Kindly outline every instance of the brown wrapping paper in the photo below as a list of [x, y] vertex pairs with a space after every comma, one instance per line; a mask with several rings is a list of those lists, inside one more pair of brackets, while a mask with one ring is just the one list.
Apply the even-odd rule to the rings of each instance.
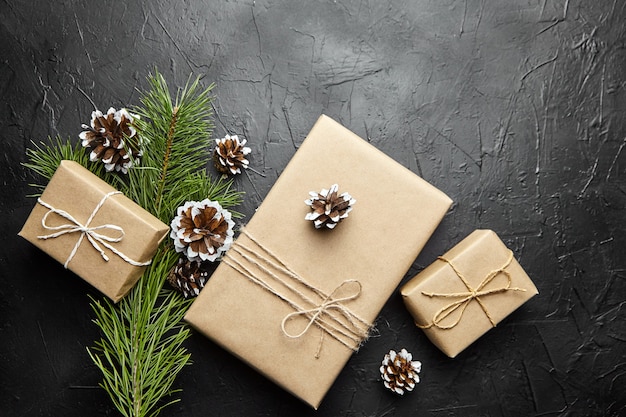
[[[414, 318], [417, 326], [423, 328], [428, 338], [448, 356], [453, 358], [524, 303], [538, 293], [536, 287], [505, 245], [492, 230], [476, 230], [432, 264], [417, 275], [400, 289], [405, 305]], [[476, 291], [478, 298], [471, 298], [470, 293], [459, 274], [467, 281], [470, 287]], [[432, 297], [428, 294], [439, 294]], [[436, 321], [438, 325], [432, 325]]]
[[[451, 200], [444, 194], [330, 118], [322, 115], [313, 128], [206, 286], [190, 308], [185, 318], [192, 326], [313, 407], [317, 407], [354, 351], [321, 329], [318, 322], [310, 323], [316, 311], [300, 312], [274, 293], [294, 295], [282, 284], [293, 283], [297, 291], [312, 297], [319, 304], [325, 301], [314, 294], [317, 289], [334, 300], [341, 299], [319, 315], [327, 319], [326, 313], [344, 322], [351, 313], [354, 320], [372, 323], [451, 205]], [[310, 192], [330, 187], [333, 183], [339, 183], [339, 192], [348, 192], [356, 201], [353, 211], [333, 230], [316, 230], [311, 222], [304, 219], [309, 209], [304, 203]], [[243, 259], [235, 251], [239, 246], [252, 249], [263, 256], [245, 265], [253, 274], [272, 282], [273, 290], [266, 290], [232, 267], [233, 258]], [[265, 263], [273, 255], [311, 287], [290, 280], [288, 274], [278, 273], [279, 281], [263, 273]], [[253, 242], [253, 237], [263, 249]]]
[[[119, 242], [107, 242], [122, 255], [116, 254], [104, 245], [97, 242], [109, 260], [105, 261], [100, 254], [85, 235], [67, 265], [69, 269], [101, 291], [115, 302], [119, 301], [135, 285], [146, 266], [135, 266], [123, 259], [124, 255], [131, 261], [142, 263], [149, 262], [163, 238], [167, 235], [169, 227], [122, 194], [113, 194], [103, 200], [105, 195], [115, 192], [114, 188], [74, 161], [62, 161], [39, 200], [55, 209], [65, 211], [81, 224], [85, 225], [97, 206], [101, 204], [88, 227], [96, 227], [105, 225], [114, 226], [93, 231], [111, 237], [122, 237]], [[35, 206], [19, 234], [62, 264], [66, 263], [82, 233], [77, 231], [46, 239], [41, 238], [55, 233], [62, 229], [46, 229], [42, 224], [42, 220], [50, 210], [39, 202]], [[45, 220], [47, 227], [75, 227], [76, 224], [53, 211]], [[117, 228], [123, 229], [123, 235]]]

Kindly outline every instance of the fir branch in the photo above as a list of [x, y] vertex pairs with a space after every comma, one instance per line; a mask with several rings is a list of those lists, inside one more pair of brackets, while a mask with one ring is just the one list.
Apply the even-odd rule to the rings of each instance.
[[166, 181], [167, 176], [167, 172], [169, 165], [169, 161], [172, 148], [173, 139], [176, 127], [178, 108], [176, 105], [173, 110], [167, 137], [166, 141], [166, 145], [165, 154], [163, 158], [163, 162], [162, 167], [160, 180], [159, 182], [157, 198], [156, 197], [157, 204], [156, 211], [159, 212], [161, 207], [163, 193]]
[[[149, 80], [151, 89], [141, 96], [142, 107], [133, 110], [142, 117], [136, 123], [146, 145], [142, 159], [144, 166], [154, 167], [160, 169], [152, 173], [151, 183], [159, 185], [154, 188], [155, 193], [151, 197], [152, 203], [151, 212], [161, 219], [169, 218], [173, 215], [169, 208], [165, 210], [163, 200], [166, 196], [169, 200], [171, 193], [178, 194], [178, 186], [192, 173], [206, 170], [210, 159], [209, 154], [210, 132], [213, 127], [211, 120], [212, 113], [211, 96], [212, 85], [201, 91], [198, 78], [188, 81], [185, 87], [177, 92], [175, 100], [170, 96], [168, 85], [160, 73], [156, 72]], [[133, 185], [133, 178], [137, 175], [131, 175], [131, 188]]]
[[[101, 386], [105, 389], [122, 415], [129, 417], [156, 416], [163, 407], [158, 404], [162, 398], [178, 391], [171, 389], [176, 376], [184, 366], [190, 363], [190, 355], [182, 345], [189, 336], [189, 329], [181, 321], [190, 302], [172, 291], [162, 290], [163, 278], [176, 263], [179, 256], [170, 248], [161, 248], [137, 285], [117, 306], [107, 299], [102, 301], [92, 298], [92, 306], [96, 315], [94, 322], [100, 329], [103, 336], [88, 353], [103, 375]], [[169, 404], [179, 401], [174, 398]]]
[[31, 141], [33, 147], [25, 149], [28, 162], [21, 164], [39, 176], [36, 183], [29, 184], [39, 191], [33, 196], [40, 195], [48, 181], [50, 180], [62, 160], [69, 160], [74, 161], [85, 167], [99, 177], [105, 179], [112, 185], [118, 189], [122, 187], [123, 182], [118, 175], [110, 174], [107, 173], [102, 163], [94, 163], [89, 160], [89, 155], [82, 146], [80, 141], [73, 142], [70, 138], [64, 139], [57, 135], [54, 139], [48, 138], [49, 143], [45, 143], [41, 141], [38, 143]]
[[[242, 216], [231, 209], [241, 203], [243, 194], [232, 189], [232, 180], [213, 179], [205, 171], [210, 159], [208, 148], [212, 126], [211, 86], [201, 91], [198, 79], [188, 82], [184, 89], [178, 92], [173, 101], [164, 78], [157, 72], [148, 78], [150, 89], [141, 97], [142, 106], [133, 111], [142, 117], [135, 121], [144, 149], [141, 165], [132, 167], [126, 175], [106, 172], [102, 163], [92, 163], [80, 142], [64, 141], [58, 137], [48, 145], [41, 143], [26, 151], [29, 162], [23, 164], [45, 180], [50, 179], [63, 159], [74, 160], [116, 188], [165, 223], [169, 223], [175, 215], [176, 208], [186, 201], [208, 198], [218, 202], [233, 213], [234, 218]], [[91, 303], [95, 316], [94, 322], [103, 335], [88, 352], [92, 360], [102, 373], [103, 379], [101, 385], [121, 414], [126, 417], [154, 417], [166, 406], [178, 401], [176, 398], [164, 403], [163, 398], [178, 391], [172, 388], [176, 377], [185, 365], [190, 364], [190, 356], [182, 344], [191, 333], [182, 320], [190, 303], [179, 294], [162, 288], [166, 277], [180, 256], [173, 250], [170, 241], [165, 240], [138, 283], [117, 305], [106, 299], [101, 301], [93, 298]]]
[[187, 201], [200, 201], [207, 198], [213, 201], [218, 201], [222, 207], [229, 210], [234, 218], [240, 218], [244, 215], [232, 209], [242, 203], [244, 193], [234, 190], [232, 180], [227, 180], [220, 177], [216, 180], [211, 179], [204, 170], [189, 175], [181, 181], [176, 188], [176, 191], [169, 194], [167, 201], [164, 201], [163, 211], [169, 213], [175, 213], [177, 208], [182, 205]]
[[[103, 374], [102, 385], [122, 414], [131, 417], [156, 416], [162, 408], [178, 400], [163, 404], [161, 398], [176, 391], [172, 388], [176, 377], [183, 367], [190, 363], [190, 356], [182, 345], [189, 335], [189, 329], [181, 322], [189, 304], [179, 293], [161, 289], [166, 276], [176, 263], [179, 255], [172, 250], [168, 240], [162, 246], [139, 282], [117, 306], [109, 302], [92, 304], [103, 336], [90, 355]], [[214, 179], [205, 172], [209, 161], [208, 143], [210, 139], [211, 87], [200, 91], [199, 79], [189, 83], [172, 99], [164, 79], [158, 72], [149, 78], [150, 90], [141, 96], [143, 106], [133, 110], [142, 117], [136, 123], [144, 145], [142, 164], [129, 170], [124, 192], [131, 198], [164, 222], [169, 224], [179, 206], [189, 200], [211, 199], [230, 209], [241, 203], [243, 194], [232, 189], [232, 180]]]

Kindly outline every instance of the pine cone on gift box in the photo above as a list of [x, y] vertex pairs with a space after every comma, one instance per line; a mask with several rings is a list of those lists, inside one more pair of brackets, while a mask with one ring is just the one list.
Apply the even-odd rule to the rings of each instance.
[[313, 210], [305, 216], [305, 219], [313, 221], [316, 229], [324, 228], [333, 229], [340, 221], [347, 217], [356, 201], [346, 191], [338, 196], [338, 185], [334, 184], [328, 189], [322, 189], [319, 193], [315, 192], [309, 192], [310, 198], [304, 201]]
[[174, 240], [175, 251], [183, 253], [190, 261], [215, 261], [230, 248], [233, 241], [234, 231], [233, 232], [234, 223], [231, 219], [231, 213], [216, 202], [206, 199], [200, 202], [194, 201], [189, 201], [177, 208], [177, 216], [172, 220], [170, 237]]
[[173, 288], [182, 293], [185, 298], [189, 298], [198, 296], [200, 291], [205, 285], [209, 278], [210, 270], [210, 266], [209, 262], [188, 261], [188, 259], [181, 257], [175, 267], [173, 268], [168, 276], [168, 281]]
[[245, 139], [240, 141], [237, 135], [226, 135], [224, 138], [216, 139], [216, 146], [214, 150], [213, 157], [214, 166], [219, 173], [232, 175], [241, 173], [242, 168], [248, 168], [249, 161], [245, 158], [251, 151], [250, 147], [245, 147], [246, 141]]
[[412, 361], [412, 355], [404, 348], [398, 353], [391, 349], [385, 356], [382, 362], [380, 369], [381, 376], [385, 387], [398, 394], [403, 395], [405, 390], [412, 391], [417, 383], [420, 381], [418, 373], [421, 371], [421, 362], [417, 361]]
[[126, 173], [136, 159], [141, 156], [140, 144], [136, 129], [132, 125], [135, 118], [140, 117], [130, 113], [125, 109], [116, 110], [111, 107], [107, 112], [106, 116], [99, 110], [93, 111], [90, 126], [82, 124], [83, 130], [79, 136], [82, 141], [82, 146], [91, 148], [90, 161], [96, 161], [101, 160], [105, 165], [107, 171], [119, 171]]

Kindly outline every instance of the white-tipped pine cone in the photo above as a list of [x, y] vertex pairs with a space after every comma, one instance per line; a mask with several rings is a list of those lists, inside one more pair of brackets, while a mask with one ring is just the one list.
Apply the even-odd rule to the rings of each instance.
[[311, 212], [306, 214], [305, 219], [313, 221], [316, 229], [324, 228], [333, 229], [340, 221], [347, 217], [353, 206], [356, 202], [347, 191], [338, 196], [338, 185], [334, 184], [328, 189], [322, 189], [319, 193], [315, 192], [309, 192], [310, 198], [304, 201], [311, 208]]
[[175, 267], [173, 268], [168, 276], [168, 281], [172, 287], [182, 293], [185, 298], [189, 298], [198, 296], [200, 291], [205, 285], [209, 278], [210, 272], [210, 262], [189, 261], [186, 257], [181, 257]]
[[385, 356], [382, 362], [380, 369], [381, 376], [385, 387], [399, 395], [403, 395], [405, 391], [412, 391], [416, 385], [420, 380], [418, 375], [421, 370], [421, 361], [412, 361], [412, 355], [404, 348], [398, 353], [391, 349]]
[[219, 173], [232, 175], [241, 173], [242, 168], [248, 168], [249, 162], [246, 157], [251, 151], [250, 147], [245, 147], [246, 141], [245, 139], [240, 141], [237, 135], [226, 135], [224, 138], [216, 139], [216, 146], [214, 150], [213, 157], [214, 166]]
[[191, 261], [215, 261], [230, 248], [233, 241], [234, 230], [233, 232], [234, 223], [231, 219], [231, 213], [216, 202], [206, 199], [200, 202], [192, 201], [187, 202], [182, 206], [178, 207], [176, 217], [172, 220], [170, 237], [173, 239], [176, 251], [181, 252]]
[[105, 115], [99, 110], [93, 111], [90, 126], [83, 124], [81, 128], [86, 129], [80, 133], [79, 137], [82, 141], [82, 146], [91, 148], [90, 161], [96, 161], [101, 160], [105, 165], [106, 171], [120, 171], [124, 174], [142, 154], [138, 135], [136, 130], [133, 126], [134, 119], [140, 116], [129, 113], [126, 109], [115, 110], [112, 106]]

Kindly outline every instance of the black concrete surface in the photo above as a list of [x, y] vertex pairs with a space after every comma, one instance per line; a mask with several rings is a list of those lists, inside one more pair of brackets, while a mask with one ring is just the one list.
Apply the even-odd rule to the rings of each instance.
[[[118, 416], [99, 384], [100, 376], [85, 351], [98, 336], [87, 295], [99, 296], [93, 289], [16, 235], [33, 205], [23, 163], [28, 143], [59, 134], [76, 138], [92, 109], [135, 105], [148, 72], [157, 66], [172, 85], [182, 85], [190, 74], [202, 76], [204, 85], [215, 82], [215, 137], [232, 133], [249, 140], [253, 170], [236, 179], [236, 186], [248, 193], [241, 211], [250, 217], [321, 113], [328, 114], [455, 199], [454, 205], [403, 281], [407, 280], [476, 228], [489, 228], [501, 235], [541, 292], [455, 359], [445, 358], [414, 325], [396, 290], [376, 321], [379, 332], [350, 360], [316, 413], [197, 333], [186, 343], [195, 363], [183, 371], [176, 383], [182, 401], [162, 412], [166, 416], [626, 416], [626, 121], [626, 3], [618, 0], [464, 0], [320, 1], [310, 0], [97, 2], [1, 0], [0, 5], [0, 160], [2, 241], [0, 255], [0, 414], [4, 416]], [[405, 347], [423, 362], [422, 381], [412, 394], [400, 398], [383, 389], [377, 370], [385, 351]]]

